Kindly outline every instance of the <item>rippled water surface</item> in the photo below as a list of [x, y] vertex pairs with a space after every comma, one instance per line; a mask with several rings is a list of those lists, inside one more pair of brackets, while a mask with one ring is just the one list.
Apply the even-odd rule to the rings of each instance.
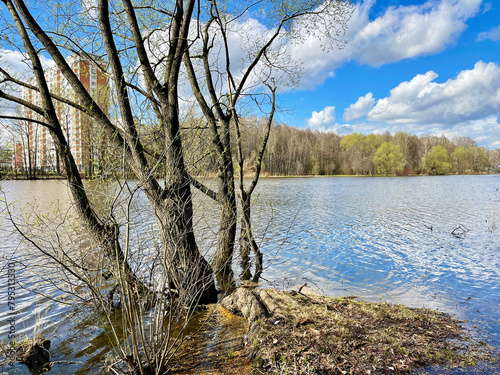
[[[265, 270], [262, 276], [262, 283], [282, 288], [305, 282], [329, 295], [356, 295], [369, 300], [382, 300], [409, 305], [435, 308], [469, 321], [468, 328], [474, 329], [474, 335], [500, 350], [500, 175], [483, 176], [410, 177], [404, 178], [325, 178], [263, 179], [259, 184], [253, 211], [255, 225], [265, 258]], [[79, 362], [65, 367], [65, 371], [55, 367], [53, 372], [71, 373], [79, 370], [83, 373], [99, 372], [97, 363], [109, 348], [103, 346], [104, 338], [99, 330], [68, 316], [69, 308], [33, 294], [31, 289], [38, 288], [48, 293], [54, 290], [52, 285], [38, 282], [36, 275], [19, 266], [16, 271], [18, 280], [27, 288], [18, 291], [18, 306], [22, 309], [17, 318], [17, 334], [30, 334], [38, 323], [39, 329], [54, 331], [53, 359]], [[27, 202], [36, 196], [40, 211], [57, 203], [61, 207], [69, 207], [69, 199], [64, 183], [55, 181], [6, 181], [1, 183], [8, 199]], [[1, 262], [2, 272], [0, 324], [2, 340], [8, 330], [6, 298], [6, 263], [12, 257], [27, 266], [41, 257], [32, 249], [32, 259], [19, 259], [19, 238], [8, 234], [11, 227], [4, 217], [1, 228]], [[207, 215], [211, 208], [199, 199], [197, 228], [204, 233], [199, 245], [209, 255], [215, 232], [213, 218], [216, 212]], [[136, 220], [137, 228], [154, 223], [147, 211], [141, 211]]]

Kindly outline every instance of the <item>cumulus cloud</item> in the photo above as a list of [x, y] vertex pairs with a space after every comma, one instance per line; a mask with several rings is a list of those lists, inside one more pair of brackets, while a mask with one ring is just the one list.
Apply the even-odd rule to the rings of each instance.
[[5, 69], [11, 74], [20, 74], [27, 73], [29, 69], [29, 65], [27, 63], [28, 58], [18, 51], [14, 51], [6, 49], [0, 49], [0, 63], [4, 69]]
[[500, 40], [500, 25], [495, 27], [494, 27], [489, 30], [485, 32], [479, 33], [477, 39], [479, 41], [489, 40], [496, 41]]
[[349, 22], [349, 26], [346, 36], [348, 43], [342, 50], [335, 50], [328, 52], [321, 50], [321, 42], [316, 36], [312, 35], [302, 44], [290, 45], [290, 53], [293, 58], [304, 61], [304, 77], [301, 84], [301, 88], [311, 88], [333, 75], [335, 70], [348, 61], [355, 61], [362, 64], [377, 66], [410, 58], [439, 53], [448, 46], [454, 44], [460, 35], [467, 28], [466, 21], [478, 13], [481, 5], [481, 0], [452, 0], [430, 1], [420, 5], [389, 7], [381, 16], [371, 19], [371, 12], [376, 0], [367, 0], [357, 4], [357, 8]]
[[[442, 83], [437, 82], [438, 74], [432, 71], [417, 75], [410, 80], [401, 83], [390, 91], [390, 95], [384, 98], [378, 99], [368, 112], [365, 120], [348, 125], [353, 131], [364, 133], [376, 133], [404, 131], [418, 135], [426, 134], [443, 135], [449, 138], [466, 135], [476, 140], [479, 145], [494, 148], [499, 147], [493, 143], [500, 138], [500, 66], [494, 63], [486, 63], [479, 60], [472, 69], [460, 72], [457, 76]], [[361, 118], [373, 96], [369, 93], [349, 106], [344, 114], [344, 119], [349, 116], [352, 120]]]
[[481, 119], [468, 121], [461, 123], [459, 123], [449, 128], [443, 130], [442, 134], [443, 134], [450, 139], [456, 136], [460, 136], [467, 135], [473, 139], [481, 146], [486, 146], [491, 149], [498, 148], [498, 145], [495, 145], [496, 141], [500, 138], [500, 128], [497, 122], [496, 116], [491, 116]]
[[[478, 13], [482, 0], [443, 0], [439, 2], [429, 1], [419, 6], [407, 6], [389, 7], [383, 15], [370, 22], [366, 23], [360, 31], [354, 35], [350, 50], [353, 59], [368, 65], [380, 65], [413, 57], [437, 53], [445, 49], [448, 45], [453, 44], [461, 33], [466, 27], [466, 20]], [[366, 11], [362, 15], [365, 20], [367, 16]]]
[[359, 97], [356, 103], [352, 104], [347, 108], [346, 108], [344, 112], [343, 117], [345, 121], [350, 121], [355, 120], [367, 115], [371, 108], [375, 102], [375, 99], [373, 98], [373, 94], [370, 92], [364, 96]]
[[416, 76], [411, 80], [402, 83], [390, 91], [390, 96], [378, 100], [374, 107], [369, 111], [367, 118], [371, 121], [386, 122], [390, 124], [440, 124], [445, 127], [451, 125], [468, 121], [483, 119], [489, 116], [497, 116], [500, 112], [500, 67], [494, 63], [485, 63], [480, 61], [475, 64], [474, 69], [461, 71], [456, 78], [440, 83], [433, 81], [439, 76], [432, 71]]
[[[225, 25], [230, 66], [231, 78], [238, 84], [255, 59], [259, 50], [266, 44], [277, 30], [269, 28], [257, 19], [241, 17]], [[217, 94], [224, 94], [227, 89], [227, 83], [225, 45], [218, 24], [212, 23], [209, 29], [210, 41], [209, 63], [212, 73], [211, 79]], [[283, 78], [285, 74], [273, 72], [273, 64], [277, 66], [290, 66], [290, 58], [280, 53], [281, 45], [279, 42], [272, 45], [265, 59], [260, 59], [245, 82], [246, 92], [262, 88], [262, 81], [278, 75]], [[155, 67], [155, 71], [158, 77], [164, 77], [164, 74], [169, 47], [170, 30], [166, 28], [158, 28], [153, 31], [145, 30], [144, 34], [151, 38], [147, 44], [149, 57]], [[193, 21], [190, 31], [192, 43], [190, 51], [192, 56], [201, 54], [203, 49], [202, 41], [198, 34], [207, 26], [204, 22]], [[185, 68], [181, 67], [182, 75], [179, 90], [181, 96], [189, 102], [194, 98]], [[205, 76], [205, 70], [202, 59], [192, 58], [192, 62], [199, 79], [203, 80]], [[144, 85], [142, 73], [140, 72], [141, 85]], [[284, 79], [275, 79], [280, 82], [286, 81]], [[140, 71], [137, 63], [136, 69]], [[207, 88], [202, 85], [202, 90]]]
[[[293, 39], [280, 39], [281, 44], [277, 42], [274, 56], [280, 55], [282, 59], [279, 63], [291, 66], [294, 75], [293, 62], [302, 62], [302, 76], [298, 85], [298, 89], [311, 89], [335, 75], [335, 70], [348, 62], [352, 61], [372, 66], [377, 66], [410, 58], [438, 53], [454, 43], [467, 26], [465, 21], [479, 13], [482, 0], [430, 0], [420, 5], [387, 7], [384, 13], [374, 18], [372, 12], [376, 0], [359, 0], [348, 24], [348, 28], [345, 37], [347, 44], [341, 49], [324, 49], [325, 41], [321, 36], [329, 33], [336, 34], [331, 29], [338, 26], [338, 21], [335, 16], [323, 23], [314, 23], [302, 18], [299, 23], [298, 41]], [[241, 76], [241, 72], [249, 63], [249, 57], [274, 30], [267, 28], [265, 23], [250, 17], [232, 22], [228, 32], [228, 41], [232, 63], [232, 74], [237, 78]], [[221, 51], [221, 42], [216, 37], [214, 51]], [[162, 50], [161, 43], [153, 43], [154, 47]], [[221, 55], [212, 64], [219, 64]]]
[[322, 110], [318, 112], [314, 111], [313, 110], [311, 118], [307, 120], [307, 124], [310, 129], [315, 130], [325, 131], [329, 127], [335, 124], [335, 106], [327, 106]]
[[[348, 28], [345, 37], [349, 43], [341, 50], [324, 50], [324, 41], [319, 36], [325, 33], [327, 25], [331, 28], [338, 23], [335, 19], [319, 25], [313, 25], [306, 20], [300, 20], [301, 30], [310, 30], [303, 34], [299, 44], [286, 39], [281, 40], [282, 44], [276, 46], [274, 56], [279, 56], [292, 74], [286, 77], [277, 73], [277, 82], [297, 78], [294, 62], [302, 62], [302, 79], [298, 82], [291, 82], [301, 89], [310, 89], [334, 76], [336, 69], [350, 61], [376, 66], [409, 58], [438, 53], [455, 42], [466, 26], [466, 21], [480, 11], [482, 0], [429, 0], [423, 4], [406, 6], [402, 5], [387, 7], [384, 13], [373, 19], [372, 11], [376, 0], [359, 0], [352, 16], [348, 23]], [[255, 18], [248, 17], [232, 22], [228, 31], [228, 40], [232, 62], [232, 72], [235, 79], [240, 78], [243, 70], [248, 66], [250, 54], [257, 49], [262, 41], [274, 31]], [[156, 31], [151, 38], [153, 47], [150, 52], [154, 60], [155, 55], [163, 53], [168, 41], [164, 32]], [[95, 5], [95, 0], [81, 0], [82, 10], [91, 14]], [[223, 61], [220, 40], [216, 39], [213, 51], [220, 52], [214, 64]], [[259, 67], [250, 81], [249, 86], [258, 81]], [[224, 80], [218, 77], [219, 87], [225, 87]], [[270, 67], [262, 66], [264, 70]]]

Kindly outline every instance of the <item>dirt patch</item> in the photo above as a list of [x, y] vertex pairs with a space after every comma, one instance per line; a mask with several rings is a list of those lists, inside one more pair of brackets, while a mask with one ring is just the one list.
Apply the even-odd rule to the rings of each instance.
[[250, 321], [244, 353], [253, 358], [254, 374], [363, 374], [408, 373], [424, 366], [435, 365], [459, 366], [474, 365], [477, 361], [492, 360], [490, 349], [486, 345], [473, 344], [458, 321], [446, 314], [425, 308], [410, 308], [400, 305], [365, 302], [354, 297], [330, 298], [304, 291], [296, 292], [241, 288], [221, 302], [225, 309], [233, 313], [245, 316]]

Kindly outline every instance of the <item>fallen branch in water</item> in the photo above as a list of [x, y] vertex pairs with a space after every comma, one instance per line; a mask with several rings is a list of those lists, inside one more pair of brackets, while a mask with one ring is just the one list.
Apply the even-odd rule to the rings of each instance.
[[458, 238], [462, 238], [465, 237], [467, 232], [469, 232], [469, 229], [461, 224], [459, 224], [459, 226], [453, 229], [451, 233], [453, 235]]

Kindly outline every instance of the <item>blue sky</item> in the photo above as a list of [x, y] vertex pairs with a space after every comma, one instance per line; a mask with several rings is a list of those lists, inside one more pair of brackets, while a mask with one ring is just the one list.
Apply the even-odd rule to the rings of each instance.
[[[500, 0], [494, 0], [398, 0], [365, 0], [356, 3], [356, 10], [349, 24], [347, 35], [348, 43], [342, 51], [332, 51], [323, 55], [325, 62], [320, 68], [305, 60], [304, 79], [299, 87], [280, 96], [280, 105], [293, 110], [279, 115], [279, 120], [293, 126], [334, 132], [341, 135], [356, 132], [367, 134], [402, 131], [417, 135], [426, 134], [452, 136], [470, 136], [480, 145], [492, 149], [500, 147]], [[311, 50], [303, 52], [306, 57]]]

